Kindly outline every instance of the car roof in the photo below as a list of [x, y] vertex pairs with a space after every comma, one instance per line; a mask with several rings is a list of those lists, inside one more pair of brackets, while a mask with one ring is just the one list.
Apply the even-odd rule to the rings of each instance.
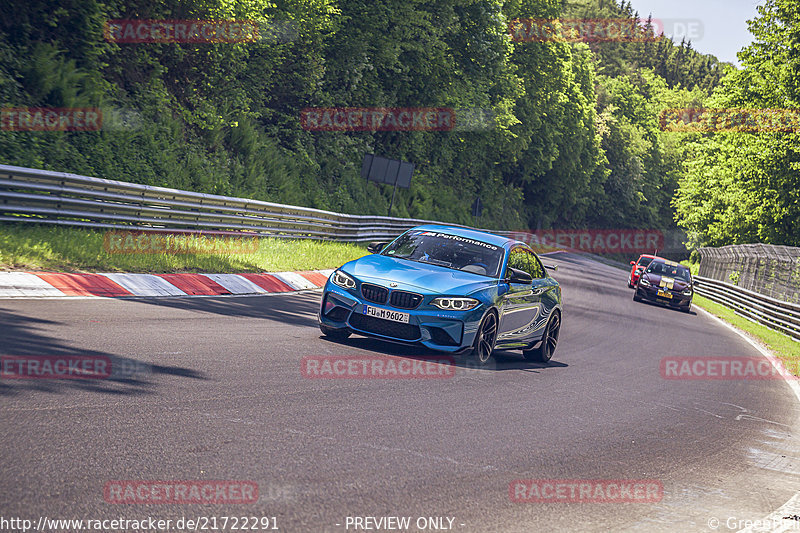
[[480, 241], [497, 246], [504, 247], [515, 243], [518, 241], [490, 233], [461, 227], [442, 225], [424, 225], [413, 228], [413, 230], [435, 231]]
[[665, 258], [661, 257], [655, 257], [653, 261], [653, 262], [657, 262], [666, 264], [670, 266], [678, 267], [682, 267], [688, 270], [690, 270], [686, 267], [677, 262], [669, 260]]

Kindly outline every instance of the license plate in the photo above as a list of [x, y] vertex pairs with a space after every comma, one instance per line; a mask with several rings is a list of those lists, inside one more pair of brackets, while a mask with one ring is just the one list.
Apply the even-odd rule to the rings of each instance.
[[363, 305], [363, 314], [369, 316], [402, 323], [409, 323], [411, 314], [379, 308]]
[[674, 296], [670, 293], [665, 291], [659, 290], [658, 292], [658, 296], [670, 299]]

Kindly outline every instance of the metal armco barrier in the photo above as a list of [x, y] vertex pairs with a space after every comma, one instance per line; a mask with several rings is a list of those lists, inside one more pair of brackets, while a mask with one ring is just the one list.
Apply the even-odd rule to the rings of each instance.
[[758, 322], [772, 329], [788, 335], [796, 340], [800, 341], [800, 305], [781, 301], [728, 283], [705, 277], [695, 276], [695, 280], [699, 282], [695, 290], [700, 295], [732, 309], [738, 314]]
[[[78, 226], [102, 229], [164, 231], [245, 232], [261, 236], [353, 242], [376, 240], [390, 240], [411, 227], [436, 221], [375, 216], [358, 216], [254, 200], [193, 192], [96, 178], [67, 173], [0, 165], [0, 221]], [[800, 340], [800, 304], [785, 302], [711, 278], [729, 274], [732, 268], [741, 273], [740, 281], [760, 279], [760, 273], [767, 273], [775, 280], [787, 279], [778, 288], [786, 284], [791, 288], [800, 276], [800, 254], [790, 255], [790, 263], [768, 264], [766, 271], [756, 254], [761, 250], [769, 260], [776, 252], [765, 245], [746, 245], [719, 249], [703, 248], [698, 293], [734, 309], [739, 313]], [[745, 255], [727, 248], [747, 248], [753, 259], [742, 268], [737, 258]], [[496, 234], [509, 236], [516, 232], [491, 231]], [[785, 264], [793, 267], [786, 272], [780, 267]]]
[[716, 248], [700, 248], [701, 261], [699, 275], [725, 282], [733, 281], [736, 286], [783, 301], [800, 304], [800, 248], [786, 246], [762, 244], [747, 244], [743, 245], [733, 245]]
[[356, 242], [373, 240], [392, 239], [409, 228], [434, 221], [373, 216], [358, 216], [247, 199], [208, 194], [88, 177], [74, 174], [0, 165], [0, 221], [44, 223], [110, 229], [146, 229], [152, 231], [226, 231], [249, 232], [265, 236]]

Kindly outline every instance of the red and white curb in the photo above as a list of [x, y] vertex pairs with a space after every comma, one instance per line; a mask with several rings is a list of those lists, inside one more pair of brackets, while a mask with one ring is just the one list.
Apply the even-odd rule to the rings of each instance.
[[[155, 297], [255, 295], [318, 289], [324, 285], [334, 270], [316, 270], [313, 271], [229, 274], [208, 274], [186, 273], [163, 274], [109, 273], [84, 274], [43, 272], [0, 272], [0, 299], [15, 298], [123, 297]], [[555, 255], [558, 251], [539, 255]]]
[[333, 270], [249, 274], [200, 274], [192, 273], [158, 274], [109, 273], [87, 274], [36, 272], [0, 272], [0, 298], [129, 297], [198, 296], [253, 295], [316, 289], [323, 287]]

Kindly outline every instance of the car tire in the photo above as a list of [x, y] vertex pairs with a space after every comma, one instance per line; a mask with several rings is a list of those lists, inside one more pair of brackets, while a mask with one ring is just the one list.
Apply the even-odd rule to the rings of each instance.
[[347, 329], [341, 329], [333, 328], [320, 324], [319, 327], [321, 331], [324, 336], [331, 339], [340, 341], [345, 340], [351, 335], [351, 331]]
[[490, 311], [483, 318], [478, 328], [469, 357], [470, 361], [479, 366], [486, 366], [491, 358], [497, 338], [498, 321], [497, 316], [494, 312]]
[[637, 288], [633, 296], [633, 301], [636, 302], [641, 302], [642, 300], [642, 299], [638, 294], [638, 288]]
[[548, 363], [551, 359], [556, 349], [559, 336], [561, 323], [560, 320], [560, 314], [557, 310], [551, 317], [546, 327], [541, 343], [537, 348], [529, 350], [523, 350], [523, 355], [526, 360], [543, 363]]
[[687, 307], [680, 309], [684, 312], [688, 314], [691, 313], [691, 302], [690, 304], [686, 306]]

